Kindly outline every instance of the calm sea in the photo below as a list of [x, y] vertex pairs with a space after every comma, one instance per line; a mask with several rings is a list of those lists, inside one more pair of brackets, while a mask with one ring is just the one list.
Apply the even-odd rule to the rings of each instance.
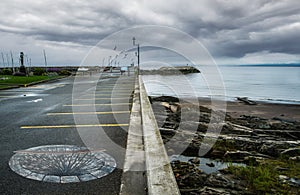
[[[300, 67], [283, 67], [245, 66], [220, 66], [219, 68], [225, 89], [225, 96], [227, 100], [234, 100], [238, 97], [247, 97], [250, 99], [264, 101], [281, 103], [300, 104]], [[196, 74], [166, 76], [158, 75], [144, 75], [143, 78], [148, 94], [152, 96], [157, 96], [166, 95], [182, 97], [210, 97], [215, 91], [222, 90], [218, 84], [208, 86], [205, 81], [205, 76], [201, 72]]]

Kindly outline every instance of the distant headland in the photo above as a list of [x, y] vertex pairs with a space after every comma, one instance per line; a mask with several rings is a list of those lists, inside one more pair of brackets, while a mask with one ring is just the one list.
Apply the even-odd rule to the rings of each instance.
[[144, 75], [151, 75], [155, 74], [168, 75], [187, 74], [194, 73], [200, 73], [200, 70], [196, 69], [195, 67], [189, 66], [177, 66], [175, 67], [162, 67], [158, 69], [148, 70], [140, 70], [141, 74]]

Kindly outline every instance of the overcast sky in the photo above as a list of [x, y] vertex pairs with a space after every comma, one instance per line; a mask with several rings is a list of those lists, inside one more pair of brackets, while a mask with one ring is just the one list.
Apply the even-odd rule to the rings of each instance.
[[[273, 63], [300, 63], [300, 8], [298, 0], [150, 0], [101, 0], [95, 1], [82, 0], [0, 0], [0, 51], [4, 54], [5, 64], [8, 53], [12, 51], [16, 61], [21, 50], [32, 60], [32, 64], [43, 64], [43, 50], [45, 49], [49, 64], [80, 64], [90, 49], [107, 36], [122, 30], [142, 25], [158, 25], [172, 27], [190, 35], [201, 42], [218, 64], [250, 64]], [[155, 32], [147, 32], [142, 36], [157, 39], [167, 46], [176, 42], [176, 38], [159, 39]], [[110, 50], [119, 50], [118, 43], [112, 43]], [[169, 59], [168, 56], [154, 54], [157, 56], [156, 62], [160, 58]], [[141, 50], [150, 55], [153, 49]], [[144, 41], [140, 39], [142, 48]], [[4, 63], [1, 58], [0, 64]]]

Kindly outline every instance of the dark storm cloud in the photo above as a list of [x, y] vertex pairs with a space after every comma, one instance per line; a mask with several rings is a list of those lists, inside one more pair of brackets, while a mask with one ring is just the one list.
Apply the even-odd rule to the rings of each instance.
[[[234, 0], [184, 0], [162, 1], [157, 0], [149, 1], [136, 1], [130, 0], [119, 1], [115, 0], [107, 1], [82, 1], [76, 0], [72, 1], [64, 0], [59, 1], [51, 0], [40, 1], [2, 0], [0, 4], [0, 33], [7, 33], [18, 36], [26, 36], [38, 41], [45, 41], [49, 43], [71, 43], [84, 46], [93, 46], [101, 39], [119, 30], [138, 25], [145, 25], [150, 24], [174, 27], [186, 32], [199, 40], [207, 47], [214, 57], [240, 58], [249, 54], [266, 51], [270, 53], [279, 53], [296, 56], [300, 55], [300, 8], [297, 0], [254, 0], [250, 1]], [[172, 44], [171, 40], [161, 39], [168, 44]], [[14, 40], [7, 40], [8, 44]]]

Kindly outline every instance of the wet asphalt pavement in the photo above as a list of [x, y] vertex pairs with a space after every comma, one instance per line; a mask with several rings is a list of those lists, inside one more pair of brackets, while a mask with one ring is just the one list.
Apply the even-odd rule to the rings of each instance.
[[[130, 102], [134, 86], [134, 76], [116, 76], [96, 80], [99, 78], [80, 77], [75, 79], [71, 77], [49, 83], [41, 84], [24, 88], [20, 88], [0, 91], [0, 173], [0, 194], [118, 194], [120, 189], [123, 161], [125, 152], [127, 137], [127, 132], [131, 106]], [[103, 150], [117, 161], [117, 167], [113, 172], [102, 178], [85, 182], [61, 184], [37, 181], [25, 178], [12, 171], [9, 166], [9, 160], [14, 155], [14, 151], [22, 150], [43, 145], [65, 145], [86, 146], [90, 148]]]

